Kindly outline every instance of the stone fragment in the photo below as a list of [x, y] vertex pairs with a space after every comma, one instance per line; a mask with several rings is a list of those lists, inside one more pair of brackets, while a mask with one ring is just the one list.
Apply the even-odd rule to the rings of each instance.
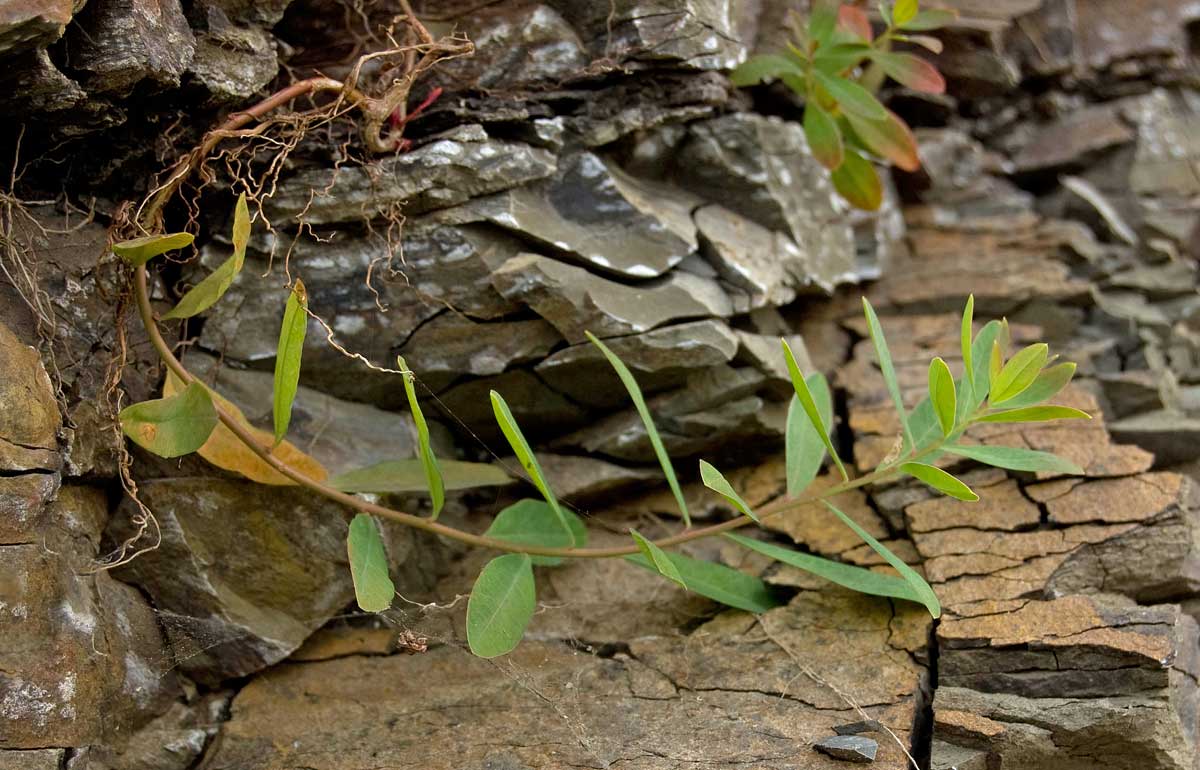
[[708, 317], [727, 317], [733, 312], [729, 299], [716, 283], [692, 274], [676, 271], [656, 281], [628, 285], [594, 275], [584, 269], [553, 259], [532, 254], [522, 254], [501, 266], [492, 276], [492, 285], [507, 299], [527, 305], [552, 324], [572, 344], [586, 342], [585, 330], [601, 338], [622, 336], [644, 332], [674, 321]]
[[463, 14], [458, 20], [461, 32], [476, 45], [474, 55], [444, 62], [435, 71], [436, 80], [471, 84], [475, 88], [500, 90], [540, 83], [560, 83], [577, 76], [589, 64], [589, 57], [575, 31], [564, 17], [547, 4], [527, 3], [485, 7], [477, 12]]
[[[851, 530], [840, 524], [824, 506], [818, 503], [811, 503], [763, 521], [765, 528], [784, 533], [804, 549], [825, 556], [836, 556], [861, 546], [863, 541]], [[865, 530], [878, 539], [887, 539], [889, 532], [884, 521], [871, 507], [865, 494], [856, 491], [852, 491], [838, 497], [837, 502], [838, 507]], [[806, 495], [816, 495], [836, 485], [841, 480], [836, 474], [826, 473], [817, 477], [805, 491]]]
[[1130, 59], [1162, 59], [1169, 68], [1183, 67], [1189, 50], [1186, 26], [1199, 16], [1195, 8], [1167, 0], [1137, 0], [1131, 3], [1124, 0], [1092, 0], [1085, 3], [1077, 3], [1078, 46], [1084, 63], [1095, 70], [1104, 70]]
[[40, 48], [14, 56], [6, 62], [5, 70], [0, 73], [0, 106], [12, 114], [56, 112], [73, 108], [88, 99], [86, 92], [73, 80], [60, 71], [51, 60], [46, 49]]
[[691, 195], [660, 183], [637, 179], [623, 172], [617, 165], [587, 151], [561, 157], [557, 175], [543, 183], [525, 186], [470, 204], [463, 213], [447, 212], [445, 217], [482, 218], [564, 253], [589, 266], [620, 277], [651, 278], [664, 274], [697, 248], [696, 228], [690, 213], [697, 202]]
[[118, 96], [126, 96], [140, 81], [149, 80], [161, 87], [176, 87], [194, 57], [196, 42], [178, 0], [110, 0], [102, 3], [88, 3], [77, 17], [69, 39], [69, 60], [72, 69], [85, 73], [83, 83], [89, 92], [113, 93]]
[[1158, 410], [1125, 418], [1112, 423], [1109, 427], [1115, 438], [1137, 445], [1153, 453], [1156, 467], [1163, 467], [1200, 458], [1200, 419], [1186, 416], [1167, 410]]
[[910, 531], [916, 533], [963, 527], [970, 527], [982, 530], [1006, 530], [1010, 531], [1034, 527], [1040, 522], [1040, 512], [1037, 506], [1022, 494], [1015, 481], [1009, 479], [998, 484], [983, 486], [966, 477], [961, 477], [981, 497], [977, 504], [966, 506], [952, 498], [940, 496], [910, 505], [904, 510]]
[[0, 381], [0, 471], [55, 470], [60, 462], [55, 452], [62, 421], [50, 379], [37, 352], [33, 348], [21, 343], [8, 327], [0, 322], [0, 371], [7, 373]]
[[1027, 141], [1024, 147], [1013, 160], [1016, 172], [1046, 171], [1085, 163], [1097, 153], [1133, 142], [1136, 134], [1114, 104], [1105, 104], [1077, 110], [1051, 123], [1039, 127]]
[[206, 15], [207, 30], [197, 36], [195, 54], [187, 70], [216, 99], [222, 101], [245, 101], [272, 81], [278, 72], [279, 66], [273, 38], [262, 27], [235, 25], [221, 10], [209, 5]]
[[562, 342], [562, 338], [552, 325], [541, 319], [475, 322], [447, 311], [421, 325], [398, 349], [408, 366], [432, 389], [437, 391], [461, 376], [481, 376], [498, 374], [513, 366], [541, 360]]
[[812, 747], [817, 751], [837, 759], [855, 763], [870, 763], [874, 762], [878, 749], [878, 743], [873, 739], [855, 735], [839, 735], [816, 742]]
[[1120, 478], [1081, 482], [1071, 479], [1034, 485], [1027, 490], [1030, 497], [1044, 504], [1051, 522], [1062, 524], [1095, 523], [1118, 523], [1149, 520], [1180, 500], [1187, 479], [1177, 474], [1161, 472]]
[[746, 295], [746, 310], [766, 305], [785, 305], [795, 298], [794, 285], [799, 282], [798, 277], [789, 272], [786, 259], [803, 257], [785, 235], [768, 230], [749, 219], [718, 205], [706, 205], [694, 214], [701, 241], [701, 252], [723, 279]]
[[142, 728], [104, 744], [90, 746], [76, 750], [69, 766], [73, 770], [187, 770], [195, 764], [218, 731], [229, 704], [228, 692], [205, 695], [192, 704], [176, 702]]
[[0, 11], [0, 55], [6, 56], [32, 48], [42, 47], [60, 38], [81, 3], [77, 0], [42, 0], [38, 2], [19, 2], [7, 3]]
[[[769, 229], [789, 235], [800, 253], [787, 256], [787, 268], [798, 286], [812, 285], [829, 292], [837, 284], [863, 277], [863, 266], [858, 264], [852, 227], [844, 217], [845, 207], [832, 189], [826, 172], [811, 154], [799, 125], [745, 113], [737, 113], [689, 125], [689, 134], [674, 157], [673, 175], [690, 189], [700, 191], [706, 198]], [[868, 274], [875, 268], [867, 264]]]
[[10, 751], [0, 750], [0, 763], [7, 770], [60, 770], [63, 766], [66, 759], [67, 750], [61, 748], [50, 749], [14, 750]]
[[1162, 395], [1163, 384], [1160, 376], [1148, 370], [1131, 370], [1122, 372], [1104, 373], [1097, 376], [1109, 408], [1107, 414], [1113, 419], [1119, 419], [1141, 412], [1146, 412], [1165, 407]]
[[556, 170], [555, 156], [548, 150], [521, 143], [491, 139], [479, 125], [467, 125], [407, 152], [393, 155], [365, 167], [303, 170], [280, 181], [279, 190], [265, 205], [267, 216], [278, 225], [291, 222], [303, 212], [304, 221], [313, 225], [368, 220], [387, 213], [402, 203], [407, 216], [457, 205], [477, 196], [485, 195], [549, 176]]

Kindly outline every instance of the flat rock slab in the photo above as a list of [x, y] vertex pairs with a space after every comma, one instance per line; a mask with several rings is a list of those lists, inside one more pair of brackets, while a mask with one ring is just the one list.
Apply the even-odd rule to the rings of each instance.
[[859, 763], [874, 763], [878, 749], [878, 744], [875, 740], [856, 735], [839, 735], [819, 742], [814, 745], [815, 749], [836, 759]]

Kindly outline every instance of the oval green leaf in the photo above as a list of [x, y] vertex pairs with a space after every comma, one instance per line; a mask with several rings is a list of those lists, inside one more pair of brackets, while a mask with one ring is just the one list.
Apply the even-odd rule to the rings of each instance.
[[197, 451], [206, 441], [217, 425], [218, 417], [208, 390], [199, 382], [193, 381], [186, 388], [174, 395], [131, 405], [120, 412], [119, 417], [123, 432], [138, 445], [161, 457], [171, 458]]
[[915, 91], [933, 94], [945, 93], [946, 83], [944, 78], [930, 62], [912, 53], [874, 50], [871, 55], [872, 60], [881, 67], [888, 76], [905, 86]]
[[[788, 496], [799, 496], [811, 483], [819, 471], [826, 451], [821, 435], [814, 427], [797, 396], [792, 396], [787, 415], [785, 452]], [[832, 430], [833, 420], [831, 393], [825, 377], [818, 371], [806, 377], [806, 382], [827, 435]]]
[[1039, 373], [1030, 386], [1021, 393], [1005, 401], [1003, 406], [1010, 408], [1030, 406], [1042, 403], [1057, 395], [1071, 380], [1076, 370], [1076, 364], [1068, 362], [1045, 368]]
[[1091, 419], [1090, 415], [1080, 410], [1069, 407], [1054, 405], [1045, 405], [1010, 409], [985, 415], [979, 418], [980, 422], [1012, 423], [1017, 422], [1039, 422], [1063, 419]]
[[929, 31], [939, 29], [954, 23], [958, 16], [957, 11], [942, 9], [929, 9], [919, 11], [914, 17], [901, 27], [909, 31]]
[[275, 444], [282, 442], [289, 427], [294, 400], [298, 389], [302, 355], [307, 326], [307, 295], [303, 282], [297, 279], [287, 300], [277, 347], [274, 375], [273, 417]]
[[202, 312], [214, 304], [223, 296], [243, 267], [250, 229], [249, 214], [244, 192], [239, 197], [236, 205], [232, 237], [234, 249], [232, 255], [216, 269], [185, 294], [174, 308], [163, 316], [164, 319], [179, 319], [192, 317]]
[[781, 342], [787, 367], [794, 387], [795, 393], [811, 425], [817, 433], [844, 480], [849, 480], [845, 468], [832, 443], [829, 432], [825, 425], [806, 381], [797, 364], [792, 351], [786, 340], [781, 338]]
[[531, 558], [525, 554], [505, 554], [490, 561], [481, 572], [474, 585], [468, 601], [466, 620], [468, 644], [472, 652], [479, 657], [490, 658], [508, 653], [518, 645], [536, 608], [536, 597]]
[[[781, 604], [763, 580], [723, 565], [694, 559], [675, 552], [664, 552], [676, 569], [689, 590], [730, 607], [754, 613], [763, 613]], [[629, 561], [648, 570], [658, 571], [643, 553], [624, 557]]]
[[827, 501], [823, 501], [824, 505], [835, 514], [838, 518], [900, 574], [901, 578], [911, 587], [935, 620], [941, 615], [940, 603], [936, 595], [925, 579], [843, 512]]
[[868, 120], [885, 120], [888, 115], [887, 111], [874, 95], [862, 86], [847, 78], [828, 74], [818, 69], [813, 69], [812, 76], [816, 81], [841, 107], [847, 113], [851, 113]]
[[[489, 537], [520, 545], [553, 548], [569, 548], [577, 545], [581, 547], [586, 544], [587, 536], [586, 527], [580, 518], [571, 511], [563, 511], [572, 529], [572, 535], [564, 532], [554, 511], [543, 500], [523, 499], [501, 510], [484, 534]], [[561, 557], [531, 555], [534, 564], [545, 566], [555, 566], [563, 563]]]
[[685, 526], [690, 527], [691, 521], [685, 498], [678, 482], [670, 457], [665, 448], [651, 416], [640, 388], [633, 375], [620, 358], [590, 332], [585, 332], [588, 339], [597, 346], [613, 368], [626, 388], [644, 425], [649, 440], [654, 450], [668, 484], [677, 503]]
[[873, 211], [878, 209], [882, 203], [883, 193], [882, 184], [873, 164], [856, 151], [846, 151], [841, 165], [831, 173], [831, 180], [837, 192], [852, 205], [862, 210]]
[[920, 165], [917, 141], [910, 128], [894, 113], [888, 110], [884, 120], [869, 120], [848, 112], [845, 115], [855, 134], [865, 147], [873, 153], [887, 160], [900, 169], [911, 172], [918, 170]]
[[167, 252], [185, 248], [193, 243], [195, 237], [190, 233], [182, 232], [168, 234], [150, 235], [113, 244], [112, 249], [114, 253], [132, 266], [136, 267], [145, 264], [151, 259]]
[[534, 485], [539, 490], [558, 518], [563, 531], [573, 536], [573, 532], [562, 510], [541, 469], [537, 459], [515, 420], [506, 402], [498, 392], [491, 390], [490, 395], [494, 414], [502, 432]]
[[975, 493], [961, 481], [945, 471], [932, 465], [916, 462], [909, 462], [901, 465], [899, 470], [914, 477], [933, 488], [947, 495], [963, 501], [973, 502], [979, 499]]
[[870, 50], [870, 46], [862, 43], [845, 43], [820, 48], [813, 60], [813, 66], [830, 75], [839, 75], [863, 61]]
[[992, 382], [989, 404], [996, 406], [1018, 395], [1031, 385], [1044, 366], [1048, 356], [1048, 345], [1044, 343], [1036, 343], [1021, 350], [1006, 363]]
[[1081, 475], [1085, 472], [1072, 462], [1050, 453], [1016, 447], [998, 446], [966, 446], [952, 445], [945, 448], [947, 452], [974, 460], [989, 465], [1010, 470], [1033, 472], [1050, 472], [1071, 475]]
[[439, 463], [432, 448], [429, 430], [418, 400], [414, 384], [415, 376], [409, 370], [403, 357], [397, 356], [398, 368], [406, 374], [402, 375], [404, 387], [417, 432], [418, 442], [418, 456], [425, 474], [432, 501], [432, 510], [431, 519], [436, 520], [444, 505], [445, 485]]
[[645, 557], [659, 574], [676, 583], [686, 590], [688, 587], [676, 565], [670, 559], [667, 553], [653, 542], [643, 536], [635, 530], [631, 530], [630, 534]]
[[814, 156], [822, 165], [829, 169], [835, 169], [843, 162], [844, 150], [841, 135], [836, 123], [830, 115], [814, 101], [810, 101], [805, 107], [803, 125], [806, 138]]
[[[328, 480], [328, 485], [340, 491], [381, 494], [394, 494], [430, 491], [428, 475], [423, 462], [417, 459], [384, 461], [368, 467], [344, 472]], [[512, 484], [513, 480], [502, 468], [489, 464], [449, 460], [438, 463], [444, 489], [453, 490]]]
[[724, 497], [738, 510], [756, 522], [759, 520], [750, 507], [738, 494], [721, 473], [713, 466], [702, 459], [699, 463], [702, 482], [707, 487]]
[[928, 376], [929, 395], [936, 415], [941, 426], [943, 435], [948, 436], [953, 432], [956, 423], [957, 401], [954, 379], [945, 361], [939, 357], [935, 357], [930, 364]]
[[366, 612], [381, 612], [389, 608], [396, 591], [390, 577], [385, 550], [374, 517], [360, 512], [351, 521], [347, 541], [347, 548], [353, 582], [358, 606]]
[[904, 27], [905, 24], [913, 20], [918, 11], [918, 0], [896, 0], [893, 7], [892, 14], [893, 24], [898, 27]]

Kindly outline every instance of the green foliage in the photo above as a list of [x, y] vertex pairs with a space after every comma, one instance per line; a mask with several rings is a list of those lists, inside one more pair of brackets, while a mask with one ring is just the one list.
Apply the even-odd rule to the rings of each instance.
[[751, 508], [738, 494], [732, 486], [718, 470], [706, 461], [701, 460], [699, 464], [701, 479], [705, 486], [726, 498], [736, 509], [756, 522], [760, 520]]
[[164, 458], [173, 458], [197, 451], [206, 441], [217, 425], [218, 416], [208, 390], [200, 382], [193, 381], [180, 393], [160, 399], [137, 403], [122, 410], [118, 416], [123, 432], [138, 445]]
[[426, 477], [427, 485], [431, 495], [432, 507], [431, 519], [436, 520], [444, 505], [445, 493], [445, 485], [439, 463], [432, 448], [428, 426], [418, 401], [414, 385], [414, 375], [408, 372], [408, 367], [403, 357], [397, 356], [398, 367], [406, 373], [402, 375], [404, 387], [417, 432], [418, 440], [417, 454]]
[[979, 422], [997, 422], [1001, 423], [1024, 422], [1039, 422], [1063, 419], [1091, 419], [1090, 415], [1080, 410], [1070, 407], [1050, 405], [1052, 406], [1036, 406], [1005, 410], [988, 414], [981, 417]]
[[890, 352], [876, 313], [867, 298], [863, 297], [862, 302], [868, 329], [884, 381], [900, 420], [904, 438], [908, 446], [915, 446], [912, 433], [903, 403], [902, 397]]
[[630, 534], [648, 563], [661, 575], [686, 589], [688, 588], [678, 568], [665, 551], [653, 542], [647, 539], [635, 530], [631, 530]]
[[935, 357], [930, 365], [928, 378], [929, 398], [942, 429], [943, 435], [949, 436], [955, 429], [957, 410], [957, 400], [955, 384], [949, 368], [945, 361], [939, 357]]
[[395, 593], [394, 585], [390, 579], [386, 555], [377, 524], [372, 516], [360, 512], [351, 521], [347, 541], [347, 550], [357, 603], [362, 610], [369, 612], [381, 612], [389, 608]]
[[290, 422], [293, 404], [298, 388], [303, 348], [307, 325], [307, 295], [303, 282], [297, 279], [286, 303], [276, 354], [274, 376], [273, 412], [274, 434], [276, 446], [284, 439]]
[[[347, 471], [329, 479], [328, 485], [340, 491], [379, 494], [396, 494], [430, 491], [428, 474], [424, 462], [418, 459], [384, 461], [365, 468]], [[451, 460], [439, 462], [439, 475], [445, 490], [458, 490], [478, 487], [507, 485], [513, 481], [503, 469], [495, 465]]]
[[499, 393], [493, 390], [490, 395], [494, 413], [502, 431], [522, 466], [529, 475], [531, 481], [541, 493], [557, 517], [563, 531], [572, 536], [573, 532], [561, 508], [542, 471], [537, 459], [515, 420], [507, 404]]
[[991, 394], [988, 399], [993, 406], [998, 406], [1019, 395], [1030, 386], [1044, 367], [1048, 356], [1048, 346], [1044, 343], [1038, 343], [1024, 348], [1005, 364], [991, 381]]
[[[823, 462], [826, 450], [821, 432], [816, 429], [802, 406], [798, 396], [792, 396], [787, 414], [785, 455], [787, 476], [787, 493], [791, 496], [799, 496], [815, 478]], [[832, 399], [827, 381], [821, 373], [815, 372], [804, 379], [812, 397], [826, 436], [833, 426]]]
[[[669, 552], [665, 554], [675, 568], [686, 587], [693, 592], [730, 607], [760, 614], [780, 605], [781, 601], [775, 596], [767, 584], [760, 579], [723, 565], [695, 559], [676, 552]], [[641, 553], [624, 557], [633, 563], [656, 572], [657, 568]]]
[[909, 127], [881, 104], [874, 94], [885, 75], [913, 90], [942, 94], [946, 86], [944, 78], [930, 62], [912, 52], [891, 50], [895, 42], [915, 44], [938, 53], [941, 49], [941, 42], [927, 36], [910, 34], [938, 29], [956, 19], [954, 11], [921, 10], [915, 0], [897, 0], [891, 7], [881, 2], [880, 11], [887, 28], [876, 35], [866, 14], [856, 6], [831, 0], [812, 2], [807, 27], [795, 34], [786, 51], [753, 57], [732, 72], [733, 85], [742, 87], [779, 79], [805, 101], [803, 128], [815, 158], [831, 171], [831, 180], [840, 194], [856, 207], [874, 211], [882, 202], [882, 184], [869, 156], [880, 158], [910, 172], [919, 168], [917, 143]]
[[781, 340], [785, 360], [794, 388], [796, 396], [811, 425], [821, 440], [844, 480], [849, 478], [845, 468], [832, 443], [828, 428], [822, 417], [807, 383], [786, 340]]
[[951, 444], [946, 447], [947, 452], [1000, 468], [1019, 471], [1037, 472], [1041, 471], [1074, 475], [1081, 475], [1083, 470], [1070, 461], [1050, 453], [1016, 447], [975, 445], [969, 446]]
[[185, 232], [146, 236], [113, 244], [112, 249], [114, 253], [132, 266], [136, 267], [146, 263], [151, 259], [167, 252], [182, 249], [192, 244], [194, 239], [192, 234]]
[[975, 493], [961, 481], [945, 471], [929, 464], [917, 462], [907, 462], [900, 465], [900, 470], [945, 494], [960, 500], [973, 502], [979, 499]]
[[236, 206], [232, 234], [233, 254], [215, 270], [186, 293], [175, 307], [163, 316], [164, 319], [178, 319], [189, 318], [202, 312], [214, 304], [224, 295], [243, 266], [250, 233], [250, 219], [244, 193], [239, 198]]
[[[563, 511], [572, 532], [566, 532], [561, 528], [558, 516], [548, 504], [541, 500], [523, 499], [505, 508], [498, 514], [484, 534], [496, 539], [515, 544], [549, 548], [568, 548], [585, 545], [587, 540], [586, 527], [580, 518], [571, 511]], [[562, 558], [532, 555], [533, 564], [545, 566], [556, 566], [562, 563]]]
[[468, 602], [466, 621], [468, 644], [472, 652], [479, 657], [490, 658], [505, 654], [517, 646], [537, 606], [531, 556], [521, 553], [510, 553], [495, 558], [484, 567], [473, 586]]

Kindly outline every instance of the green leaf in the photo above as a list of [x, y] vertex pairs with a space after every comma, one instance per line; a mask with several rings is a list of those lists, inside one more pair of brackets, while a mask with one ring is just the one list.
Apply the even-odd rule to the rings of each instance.
[[1012, 423], [1017, 422], [1039, 422], [1063, 419], [1091, 419], [1090, 415], [1080, 410], [1064, 406], [1046, 405], [1010, 409], [985, 415], [979, 418], [980, 422]]
[[1016, 447], [998, 446], [967, 446], [951, 445], [946, 447], [947, 452], [974, 460], [989, 465], [1010, 470], [1035, 472], [1042, 471], [1074, 475], [1081, 475], [1085, 472], [1072, 462], [1050, 453]]
[[979, 499], [975, 493], [961, 481], [945, 471], [928, 464], [916, 462], [909, 462], [901, 465], [900, 470], [914, 477], [933, 488], [959, 500], [973, 502]]
[[832, 443], [828, 430], [822, 420], [821, 413], [818, 409], [807, 383], [797, 364], [794, 356], [786, 340], [780, 338], [786, 362], [796, 395], [810, 423], [817, 432], [821, 440], [844, 480], [849, 480], [843, 464]]
[[[754, 613], [763, 613], [781, 604], [763, 580], [722, 565], [695, 559], [674, 552], [666, 552], [666, 556], [673, 564], [687, 587], [691, 591], [728, 606]], [[624, 557], [629, 561], [649, 570], [658, 571], [644, 554]]]
[[822, 502], [830, 510], [861, 539], [894, 568], [919, 598], [920, 602], [925, 605], [933, 618], [938, 618], [941, 614], [940, 602], [933, 590], [921, 575], [920, 575], [844, 513], [827, 501]]
[[918, 11], [918, 0], [896, 0], [892, 12], [893, 24], [898, 27], [902, 27], [916, 16]]
[[962, 315], [960, 341], [961, 351], [964, 367], [964, 377], [967, 384], [973, 388], [974, 384], [974, 369], [972, 344], [974, 300], [973, 293], [968, 298]]
[[891, 355], [882, 329], [875, 311], [867, 298], [863, 297], [862, 302], [869, 333], [872, 340], [882, 375], [898, 415], [905, 440], [910, 447], [915, 447], [914, 443]]
[[848, 112], [845, 117], [864, 146], [873, 153], [884, 158], [902, 170], [913, 172], [919, 169], [920, 161], [916, 139], [911, 130], [896, 114], [888, 110], [884, 120], [869, 120]]
[[733, 70], [730, 76], [730, 80], [734, 86], [741, 87], [751, 86], [759, 83], [768, 78], [778, 78], [785, 74], [804, 77], [804, 69], [795, 61], [788, 56], [776, 54], [764, 54], [751, 58]]
[[849, 79], [835, 75], [831, 75], [814, 68], [812, 75], [816, 82], [830, 94], [847, 113], [852, 113], [869, 120], [885, 120], [888, 115], [887, 111], [874, 95], [860, 85]]
[[132, 266], [136, 267], [144, 264], [153, 258], [167, 252], [185, 248], [193, 243], [194, 236], [186, 231], [176, 233], [146, 236], [113, 244], [112, 249], [114, 253]]
[[756, 522], [759, 520], [750, 507], [737, 493], [721, 473], [713, 466], [702, 459], [699, 463], [702, 481], [705, 486], [723, 496], [738, 510]]
[[273, 414], [275, 445], [281, 443], [288, 430], [294, 401], [298, 387], [303, 347], [307, 326], [307, 295], [303, 282], [297, 279], [287, 300], [277, 347], [274, 373]]
[[924, 604], [924, 598], [907, 582], [901, 578], [799, 552], [777, 545], [730, 533], [725, 533], [727, 539], [775, 560], [814, 574], [829, 581], [858, 592], [872, 595], [897, 598]]
[[1011, 408], [1036, 405], [1046, 401], [1058, 394], [1071, 380], [1076, 370], [1076, 364], [1068, 362], [1045, 368], [1037, 375], [1032, 384], [1021, 393], [1005, 401], [1003, 406]]
[[868, 45], [861, 43], [844, 43], [820, 48], [813, 59], [813, 66], [829, 75], [840, 75], [849, 69], [857, 65], [865, 59], [870, 49]]
[[954, 380], [947, 364], [939, 357], [935, 357], [931, 362], [928, 375], [930, 400], [942, 429], [943, 435], [948, 436], [953, 432], [956, 423], [957, 401]]
[[590, 332], [585, 332], [588, 339], [600, 349], [625, 386], [640, 416], [665, 477], [679, 507], [685, 527], [691, 527], [691, 521], [685, 498], [679, 484], [669, 455], [662, 442], [640, 389], [633, 375], [620, 358]]
[[[817, 475], [825, 455], [825, 447], [821, 435], [814, 427], [807, 415], [798, 397], [794, 396], [790, 402], [787, 416], [785, 453], [787, 474], [787, 494], [795, 498], [805, 490]], [[826, 433], [831, 430], [833, 425], [832, 400], [829, 387], [824, 376], [817, 371], [806, 378], [806, 383], [812, 396]]]
[[1002, 328], [1001, 324], [994, 320], [988, 322], [976, 337], [972, 345], [973, 377], [972, 397], [970, 407], [973, 410], [979, 407], [986, 399], [990, 391], [989, 382], [990, 355]]
[[[326, 484], [341, 491], [380, 494], [395, 494], [430, 491], [429, 480], [423, 461], [413, 458], [408, 459], [384, 461], [368, 467], [344, 472], [328, 480]], [[453, 490], [512, 484], [513, 480], [502, 468], [489, 464], [449, 460], [438, 463], [444, 489]]]
[[817, 160], [828, 169], [835, 169], [843, 162], [844, 150], [841, 135], [836, 123], [830, 115], [814, 101], [810, 101], [805, 107], [803, 127], [809, 146]]
[[872, 61], [879, 65], [888, 76], [905, 86], [915, 91], [934, 94], [944, 93], [946, 88], [945, 79], [931, 63], [921, 57], [911, 53], [873, 50], [871, 56]]
[[525, 554], [505, 554], [494, 559], [485, 566], [476, 580], [468, 601], [466, 621], [468, 644], [472, 652], [479, 657], [490, 658], [508, 653], [519, 643], [536, 607], [536, 597], [531, 558]]
[[991, 391], [995, 391], [995, 384], [1004, 365], [1004, 356], [1002, 346], [998, 339], [993, 341], [992, 347], [990, 353], [988, 375], [988, 380]]
[[[522, 545], [552, 548], [569, 548], [577, 545], [581, 547], [586, 543], [587, 537], [586, 527], [580, 518], [571, 511], [563, 511], [572, 530], [572, 535], [563, 531], [557, 516], [547, 503], [541, 500], [523, 499], [505, 508], [499, 512], [486, 532], [486, 536]], [[531, 555], [534, 565], [555, 566], [562, 563], [562, 557], [555, 557]]]
[[688, 587], [674, 562], [669, 558], [667, 553], [653, 542], [643, 536], [635, 530], [631, 530], [630, 534], [637, 544], [643, 555], [661, 575], [687, 589]]
[[930, 31], [945, 27], [953, 23], [959, 17], [956, 11], [941, 9], [930, 9], [919, 11], [914, 17], [901, 27], [909, 31]]
[[175, 395], [134, 404], [122, 410], [118, 416], [123, 432], [138, 445], [161, 457], [172, 458], [198, 451], [218, 424], [218, 416], [208, 391], [200, 382], [193, 381], [184, 389]]
[[859, 153], [855, 151], [846, 151], [841, 165], [831, 173], [831, 180], [837, 192], [851, 204], [857, 208], [868, 211], [878, 210], [882, 202], [884, 188], [873, 164]]
[[532, 482], [542, 494], [558, 518], [562, 529], [573, 536], [573, 532], [562, 510], [541, 469], [537, 459], [515, 420], [507, 404], [499, 393], [493, 390], [490, 394], [494, 414], [501, 429], [521, 464], [529, 475]]
[[403, 357], [397, 356], [398, 368], [406, 373], [402, 375], [404, 387], [418, 436], [418, 456], [426, 477], [427, 486], [430, 492], [432, 504], [431, 519], [436, 520], [444, 505], [445, 487], [441, 469], [431, 444], [429, 430], [417, 397], [414, 384], [415, 376], [409, 370]]
[[366, 612], [382, 612], [390, 607], [396, 591], [389, 575], [386, 553], [375, 520], [369, 514], [359, 513], [351, 520], [347, 541], [347, 548], [352, 577], [358, 606]]
[[832, 37], [837, 21], [839, 0], [812, 0], [808, 28], [809, 39], [821, 45], [825, 45], [829, 43]]
[[234, 249], [232, 255], [215, 270], [186, 293], [175, 307], [163, 316], [164, 319], [175, 319], [190, 318], [204, 311], [218, 301], [228, 289], [243, 266], [250, 229], [249, 213], [244, 193], [239, 198], [236, 206], [232, 237]]
[[1025, 348], [1012, 357], [1002, 368], [991, 384], [991, 396], [988, 403], [995, 406], [1018, 395], [1030, 386], [1045, 365], [1048, 355], [1048, 345], [1044, 343], [1036, 343]]

